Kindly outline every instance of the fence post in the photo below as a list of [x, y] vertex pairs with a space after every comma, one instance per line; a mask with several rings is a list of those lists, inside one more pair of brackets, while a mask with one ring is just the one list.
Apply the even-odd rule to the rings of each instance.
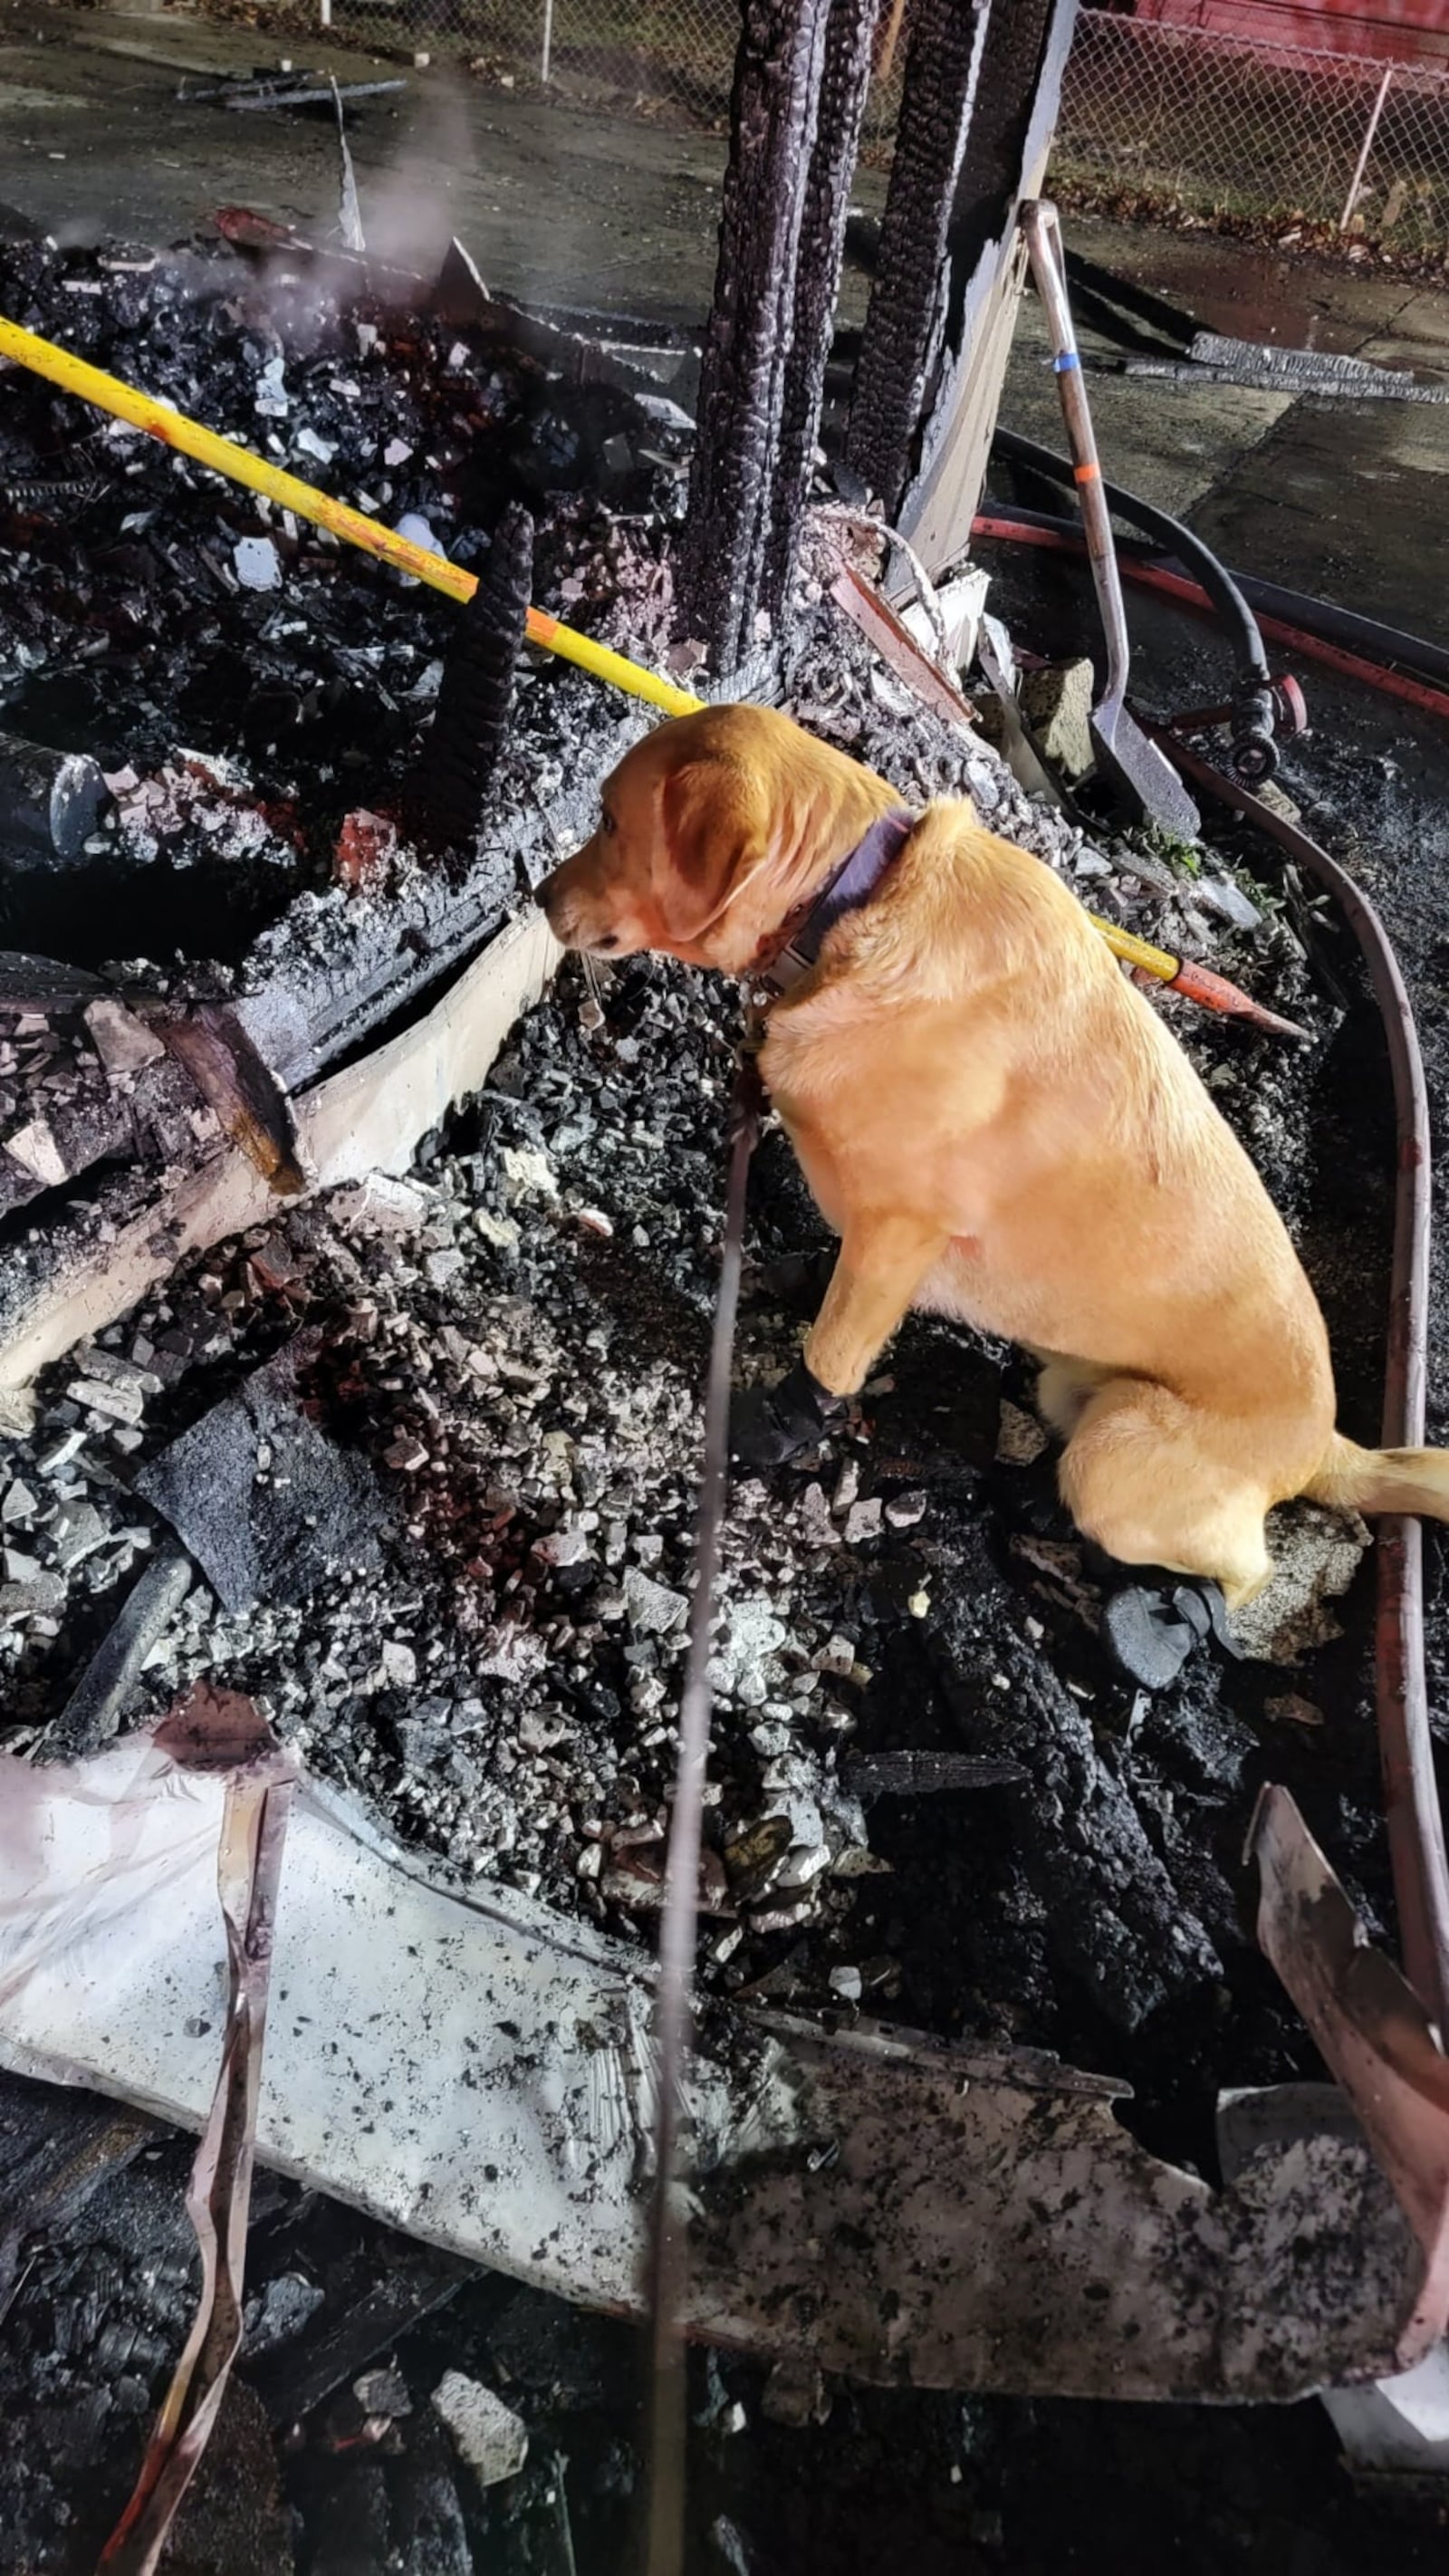
[[907, 0], [890, 0], [889, 15], [882, 21], [877, 33], [876, 54], [873, 69], [873, 77], [883, 84], [892, 76]]
[[541, 85], [548, 85], [550, 78], [552, 29], [553, 25], [553, 0], [544, 0], [541, 49], [540, 76]]
[[1362, 185], [1368, 160], [1378, 128], [1382, 112], [1393, 76], [1394, 64], [1389, 64], [1385, 69], [1375, 97], [1338, 227], [1340, 235], [1347, 231]]

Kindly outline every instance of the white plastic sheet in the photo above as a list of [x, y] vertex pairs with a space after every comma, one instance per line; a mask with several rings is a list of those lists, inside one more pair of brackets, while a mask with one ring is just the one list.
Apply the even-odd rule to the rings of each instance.
[[[692, 2318], [701, 2333], [872, 2380], [1087, 2395], [1287, 2398], [1327, 2384], [1384, 2377], [1408, 2365], [1422, 2269], [1412, 2238], [1360, 2139], [1338, 2128], [1255, 2148], [1225, 2193], [1152, 2158], [1115, 2119], [1112, 2085], [1021, 2053], [992, 2058], [888, 2032], [706, 2011], [689, 2107], [695, 2203]], [[282, 1878], [258, 2133], [260, 2157], [411, 2232], [586, 2304], [641, 2311], [650, 2119], [647, 1980], [637, 1956], [507, 1890], [459, 1895], [418, 1873], [342, 1801], [307, 1781], [296, 1792]], [[130, 1738], [70, 1770], [0, 1757], [0, 2062], [25, 2074], [80, 2081], [186, 2125], [200, 2126], [215, 2083], [226, 1987], [215, 1875], [221, 1780], [176, 1769], [146, 1738]]]

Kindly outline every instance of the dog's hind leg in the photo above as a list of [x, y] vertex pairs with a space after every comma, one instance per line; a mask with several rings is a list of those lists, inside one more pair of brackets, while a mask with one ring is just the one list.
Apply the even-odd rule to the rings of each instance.
[[1111, 1379], [1114, 1372], [1100, 1365], [1051, 1352], [1032, 1349], [1028, 1355], [1042, 1365], [1036, 1389], [1036, 1403], [1043, 1421], [1063, 1439], [1071, 1439], [1092, 1396]]
[[1261, 1486], [1231, 1459], [1232, 1438], [1214, 1438], [1216, 1427], [1167, 1388], [1153, 1382], [1118, 1377], [1096, 1387], [1081, 1406], [1059, 1468], [1062, 1497], [1084, 1535], [1122, 1563], [1160, 1567], [1219, 1584], [1229, 1608], [1242, 1604], [1262, 1586], [1270, 1571], [1264, 1525], [1267, 1499]]

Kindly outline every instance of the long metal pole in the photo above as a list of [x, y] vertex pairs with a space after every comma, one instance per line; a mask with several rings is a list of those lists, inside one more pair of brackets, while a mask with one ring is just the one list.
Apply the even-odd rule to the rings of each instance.
[[547, 85], [550, 79], [553, 18], [553, 0], [544, 0], [540, 71], [541, 85]]
[[1338, 227], [1340, 235], [1347, 231], [1362, 185], [1367, 163], [1376, 135], [1395, 67], [1391, 63], [1385, 69], [1375, 97]]

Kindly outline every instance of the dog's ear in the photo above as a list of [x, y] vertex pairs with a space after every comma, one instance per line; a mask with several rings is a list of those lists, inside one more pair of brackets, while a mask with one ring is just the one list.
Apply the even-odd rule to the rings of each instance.
[[682, 948], [701, 941], [740, 896], [769, 851], [770, 819], [767, 796], [745, 765], [715, 756], [688, 760], [665, 778], [661, 793], [663, 871], [654, 891], [672, 940]]

